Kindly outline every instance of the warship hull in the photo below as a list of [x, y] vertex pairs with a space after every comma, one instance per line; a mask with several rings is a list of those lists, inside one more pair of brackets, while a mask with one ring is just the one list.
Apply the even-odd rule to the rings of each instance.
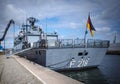
[[41, 65], [49, 68], [55, 70], [73, 70], [82, 69], [86, 68], [95, 67], [99, 66], [107, 50], [107, 48], [58, 48], [60, 49], [54, 48], [45, 49], [33, 48], [35, 49], [31, 49], [27, 51], [20, 53], [19, 54], [20, 56], [24, 56], [24, 57]]

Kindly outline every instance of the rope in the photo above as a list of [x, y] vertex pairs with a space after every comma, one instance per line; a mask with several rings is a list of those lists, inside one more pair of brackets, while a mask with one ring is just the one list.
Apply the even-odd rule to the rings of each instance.
[[31, 49], [33, 48], [29, 48], [16, 52], [11, 53], [13, 54], [7, 53], [6, 52], [6, 56], [10, 56], [16, 54], [26, 51]]
[[[70, 61], [74, 58], [68, 59], [57, 63], [46, 66], [54, 69], [56, 69], [61, 68], [66, 66], [70, 64], [70, 62]], [[68, 63], [62, 66], [58, 67], [57, 68], [53, 67], [52, 66], [61, 64], [67, 62], [68, 60]]]

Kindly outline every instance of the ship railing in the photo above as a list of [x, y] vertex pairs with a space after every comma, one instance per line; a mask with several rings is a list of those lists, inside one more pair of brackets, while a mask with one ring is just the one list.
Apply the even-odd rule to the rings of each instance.
[[70, 39], [64, 39], [52, 40], [53, 39], [41, 42], [34, 42], [33, 44], [33, 48], [86, 48], [84, 47], [91, 48], [105, 48], [109, 47], [109, 41], [105, 40], [88, 39], [86, 44], [85, 42], [84, 44], [84, 39], [74, 39], [76, 40]]
[[32, 46], [34, 48], [47, 48], [47, 45], [46, 40], [41, 40], [43, 41], [38, 41], [33, 43]]
[[84, 40], [85, 39], [74, 39], [76, 40], [70, 39], [64, 39], [52, 40], [53, 39], [47, 41], [47, 48], [71, 48], [76, 47], [74, 48], [80, 47], [81, 48], [85, 47]]
[[74, 42], [74, 47], [77, 48], [77, 47], [84, 48], [85, 46], [84, 39], [75, 39]]
[[73, 39], [63, 39], [59, 40], [60, 42], [59, 43], [59, 47], [65, 48], [69, 47], [67, 48], [72, 47], [73, 47]]
[[87, 42], [87, 47], [90, 48], [108, 48], [109, 46], [109, 41], [107, 40], [102, 40], [92, 39], [88, 39]]

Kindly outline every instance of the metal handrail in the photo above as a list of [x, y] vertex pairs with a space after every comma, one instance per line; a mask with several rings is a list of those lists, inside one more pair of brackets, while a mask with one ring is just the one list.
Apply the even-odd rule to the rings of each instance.
[[[73, 48], [71, 47], [76, 48], [86, 48], [84, 47], [89, 48], [108, 48], [109, 46], [109, 41], [108, 40], [104, 40], [90, 39], [87, 40], [87, 43], [84, 43], [84, 39], [74, 39], [76, 40], [70, 39], [61, 39], [53, 41], [54, 43], [54, 45], [50, 46], [48, 43], [51, 41], [47, 41], [45, 45], [48, 45], [44, 48]], [[42, 47], [40, 43], [41, 42], [34, 42], [34, 43], [35, 46], [33, 47], [40, 48]]]

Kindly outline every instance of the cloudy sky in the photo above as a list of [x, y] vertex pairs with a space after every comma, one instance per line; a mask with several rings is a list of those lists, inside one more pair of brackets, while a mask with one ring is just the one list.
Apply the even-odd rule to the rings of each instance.
[[[88, 19], [88, 14], [90, 11], [92, 22], [96, 30], [95, 34], [93, 38], [94, 39], [104, 39], [112, 41], [115, 33], [117, 33], [117, 41], [120, 42], [120, 23], [120, 1], [118, 0], [75, 0], [0, 0], [0, 37], [2, 37], [3, 32], [6, 26], [10, 19], [12, 19], [15, 21], [16, 25], [16, 27], [19, 26], [25, 22], [26, 17], [31, 17], [29, 16], [35, 17], [40, 20], [39, 21], [38, 23], [42, 28], [44, 31], [46, 28], [46, 17], [47, 19], [47, 26], [48, 32], [54, 32], [54, 31], [58, 32], [59, 36], [59, 38], [69, 38], [73, 39], [78, 38], [83, 38], [84, 36], [84, 32], [86, 27], [87, 17]], [[12, 38], [13, 38], [12, 32], [13, 34], [12, 27], [11, 29], [8, 33], [6, 39], [7, 41], [11, 39]], [[87, 38], [92, 38], [90, 35], [90, 33], [88, 33], [87, 36]]]

